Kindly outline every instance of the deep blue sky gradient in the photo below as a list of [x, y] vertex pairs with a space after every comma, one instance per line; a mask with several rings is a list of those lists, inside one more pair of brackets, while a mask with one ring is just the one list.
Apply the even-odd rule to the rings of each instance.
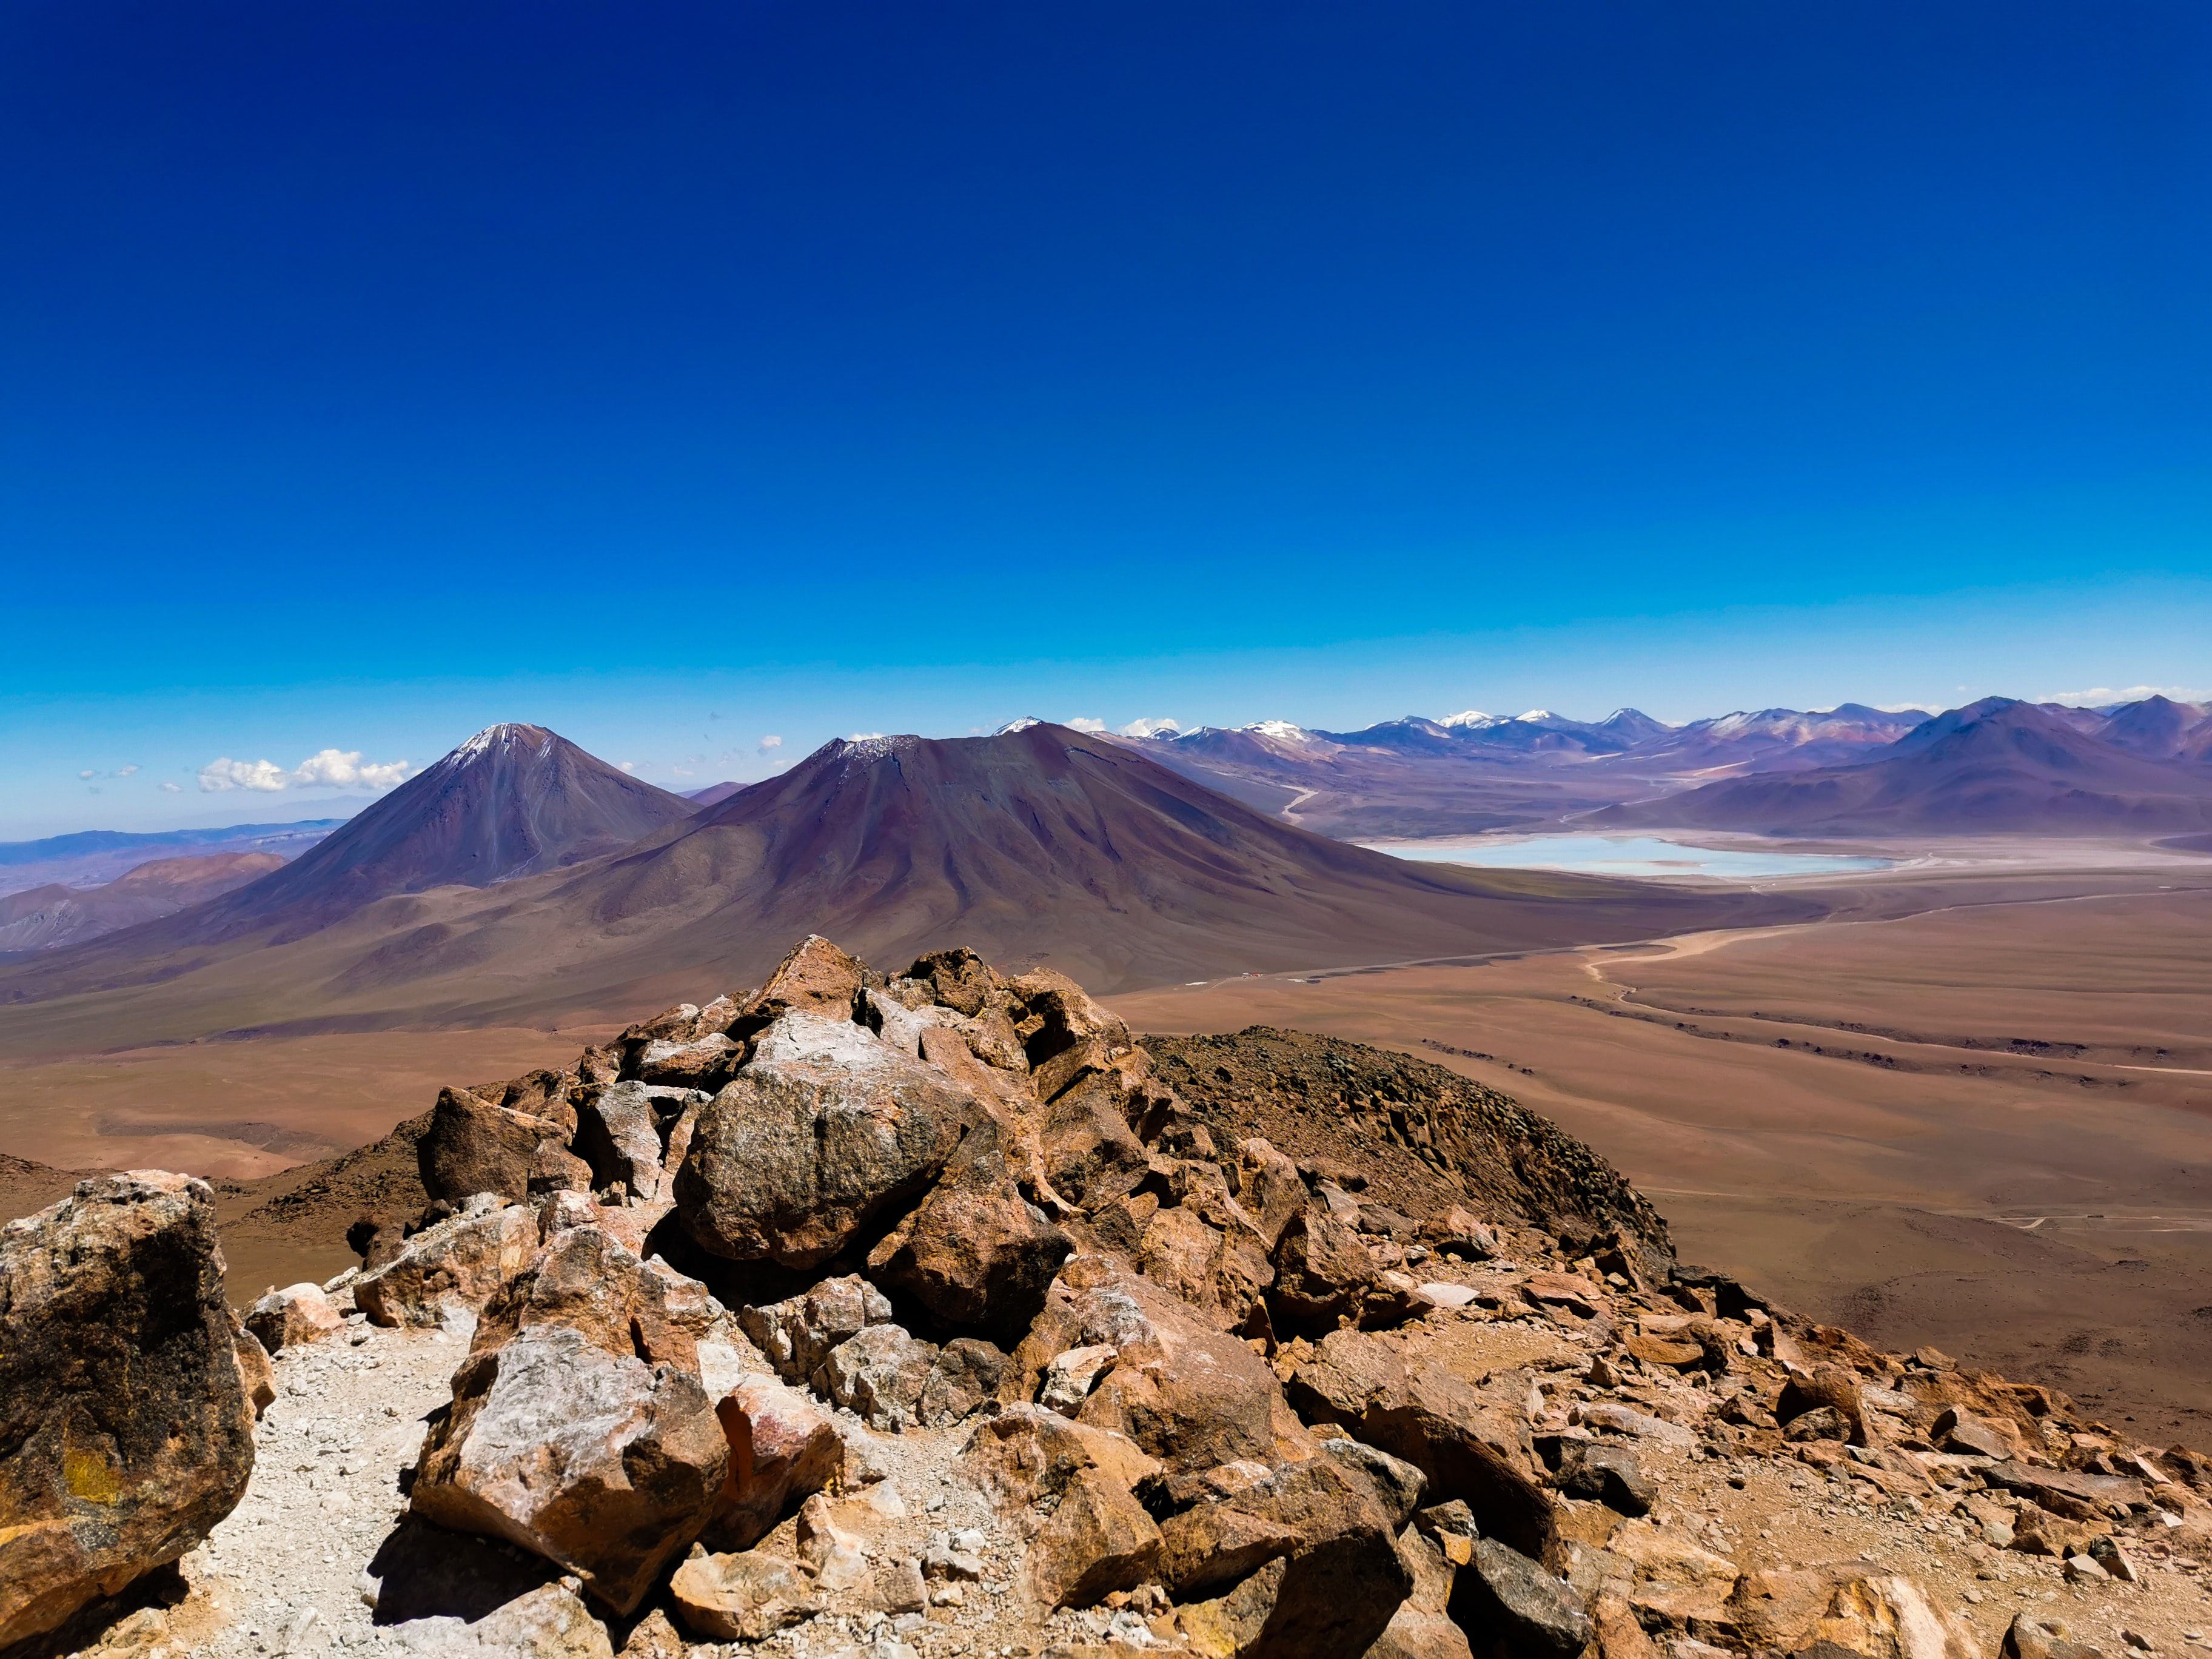
[[291, 764], [325, 745], [421, 763], [491, 719], [539, 719], [667, 784], [750, 775], [849, 730], [965, 731], [1022, 713], [1349, 725], [1412, 710], [1639, 703], [1672, 719], [1747, 706], [2212, 682], [2212, 15], [2197, 4], [1396, 3], [810, 4], [17, 0], [0, 21], [0, 539], [12, 625], [0, 663], [0, 833], [313, 812], [313, 795], [207, 797], [192, 778], [216, 754]]

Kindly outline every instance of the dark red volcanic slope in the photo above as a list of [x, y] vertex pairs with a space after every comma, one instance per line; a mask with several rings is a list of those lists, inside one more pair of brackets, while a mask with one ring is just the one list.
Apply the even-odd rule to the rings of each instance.
[[2008, 833], [2155, 834], [2212, 828], [2212, 775], [2129, 754], [2083, 731], [2076, 712], [1993, 697], [1929, 720], [1862, 764], [1727, 780], [1669, 798], [1607, 809], [1588, 821], [1605, 825], [1719, 829], [1783, 835], [1846, 835]]
[[282, 871], [233, 896], [222, 908], [228, 922], [282, 916], [294, 923], [325, 921], [385, 896], [453, 884], [482, 887], [572, 866], [623, 848], [692, 815], [695, 808], [683, 799], [632, 777], [542, 726], [507, 723], [489, 727], [373, 805]]
[[994, 958], [1054, 964], [1103, 987], [1152, 982], [1231, 971], [1469, 954], [1692, 927], [1731, 900], [1542, 872], [1469, 872], [1399, 860], [1297, 829], [1154, 763], [1127, 744], [1041, 723], [989, 738], [943, 740], [896, 738], [829, 744], [783, 775], [749, 787], [659, 841], [581, 873], [547, 902], [599, 926], [712, 901], [711, 908], [656, 943], [656, 955], [705, 957], [750, 971], [767, 965], [799, 933], [820, 931], [886, 963], [956, 941], [970, 943]]

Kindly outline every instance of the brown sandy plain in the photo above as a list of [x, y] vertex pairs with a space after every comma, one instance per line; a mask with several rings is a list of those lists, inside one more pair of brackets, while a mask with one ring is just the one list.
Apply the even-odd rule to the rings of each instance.
[[1938, 856], [1897, 871], [1820, 882], [1835, 912], [1821, 921], [1474, 962], [1249, 977], [1119, 996], [1112, 1004], [1137, 1030], [1188, 1033], [1270, 1023], [1415, 1053], [1515, 1095], [1606, 1153], [1668, 1216], [1685, 1257], [1729, 1270], [1786, 1304], [1899, 1348], [1932, 1343], [1965, 1359], [2051, 1382], [2140, 1433], [2203, 1438], [2212, 1422], [2212, 866], [2136, 848], [1946, 845]]

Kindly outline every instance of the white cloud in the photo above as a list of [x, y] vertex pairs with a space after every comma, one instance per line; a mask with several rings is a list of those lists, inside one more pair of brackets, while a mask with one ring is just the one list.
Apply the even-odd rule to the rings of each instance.
[[848, 735], [847, 741], [857, 743], [882, 738], [885, 735], [880, 732], [855, 732]]
[[784, 739], [779, 735], [771, 735], [762, 736], [757, 744], [757, 752], [766, 754], [781, 748]]
[[362, 751], [342, 751], [327, 747], [305, 760], [293, 775], [293, 782], [302, 785], [319, 784], [344, 787], [387, 787], [404, 781], [410, 767], [405, 760], [387, 763], [363, 763]]
[[172, 781], [162, 781], [159, 786], [161, 792], [173, 793], [182, 793], [182, 786]]
[[671, 767], [672, 775], [681, 778], [689, 778], [696, 775], [695, 770], [684, 767]]
[[208, 793], [239, 789], [270, 793], [280, 792], [288, 787], [291, 775], [267, 759], [252, 762], [234, 760], [225, 756], [203, 767], [198, 775], [199, 788]]
[[305, 759], [297, 769], [289, 771], [265, 759], [247, 761], [221, 757], [199, 769], [198, 784], [202, 792], [215, 793], [237, 789], [273, 793], [295, 787], [324, 786], [384, 789], [404, 781], [411, 768], [407, 761], [365, 764], [361, 752], [326, 748]]
[[1104, 732], [1108, 728], [1103, 720], [1079, 716], [1069, 719], [1066, 723], [1073, 730], [1086, 732]]
[[81, 780], [90, 780], [99, 775], [97, 769], [87, 769], [80, 771], [78, 775]]
[[2212, 691], [2174, 686], [2138, 685], [2122, 689], [2099, 687], [2079, 690], [2054, 692], [2038, 700], [2044, 702], [2089, 706], [2132, 702], [2159, 695], [2174, 701], [2195, 702], [2212, 700]]
[[127, 778], [135, 775], [142, 769], [137, 764], [128, 764], [112, 772], [111, 775], [116, 778]]
[[1138, 719], [1120, 728], [1121, 735], [1138, 738], [1180, 733], [1182, 729], [1178, 721], [1171, 718], [1164, 717], [1156, 719]]
[[625, 774], [634, 774], [636, 770], [636, 763], [626, 760], [619, 763], [618, 769]]

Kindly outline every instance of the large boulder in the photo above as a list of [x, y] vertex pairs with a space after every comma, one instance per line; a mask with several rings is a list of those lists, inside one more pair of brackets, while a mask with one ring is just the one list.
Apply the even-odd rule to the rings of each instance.
[[392, 1259], [359, 1277], [352, 1286], [356, 1304], [375, 1325], [438, 1325], [450, 1305], [477, 1312], [501, 1285], [519, 1273], [532, 1259], [538, 1242], [538, 1218], [529, 1207], [485, 1195], [473, 1201], [461, 1212], [411, 1237]]
[[870, 1254], [869, 1268], [881, 1284], [911, 1295], [936, 1318], [955, 1329], [980, 1329], [1005, 1342], [1017, 1341], [1034, 1320], [1062, 1262], [1074, 1249], [1073, 1241], [1020, 1193], [1007, 1162], [1000, 1123], [986, 1118], [969, 1134], [936, 1186], [913, 1213]]
[[1323, 1659], [1363, 1653], [1382, 1635], [1414, 1582], [1400, 1553], [1395, 1535], [1409, 1505], [1400, 1491], [1382, 1489], [1357, 1457], [1323, 1455], [1201, 1485], [1192, 1494], [1199, 1500], [1162, 1522], [1169, 1583], [1184, 1598], [1243, 1580], [1238, 1588], [1186, 1612], [1186, 1620], [1202, 1650], [1225, 1638], [1235, 1653], [1277, 1659]]
[[856, 1024], [794, 1011], [757, 1037], [754, 1058], [702, 1111], [672, 1188], [678, 1212], [690, 1235], [709, 1252], [740, 1262], [771, 1261], [786, 1268], [812, 1269], [854, 1242], [872, 1221], [924, 1194], [983, 1115], [980, 1103], [920, 1058], [902, 1054]]
[[1498, 1538], [1524, 1556], [1546, 1559], [1557, 1531], [1553, 1501], [1537, 1479], [1526, 1425], [1460, 1379], [1434, 1367], [1408, 1368], [1382, 1339], [1347, 1329], [1333, 1334], [1318, 1344], [1313, 1358], [1296, 1367], [1287, 1389], [1291, 1404], [1309, 1422], [1340, 1425], [1362, 1440], [1419, 1468], [1428, 1479], [1432, 1499], [1465, 1501], [1485, 1536]]
[[1014, 1358], [1023, 1376], [1039, 1379], [1054, 1358], [1072, 1349], [1107, 1346], [1115, 1352], [1075, 1411], [1077, 1421], [1124, 1434], [1148, 1453], [1176, 1468], [1198, 1468], [1243, 1457], [1273, 1462], [1285, 1455], [1300, 1455], [1310, 1444], [1266, 1364], [1244, 1342], [1206, 1325], [1176, 1297], [1098, 1255], [1072, 1259]]
[[86, 1180], [69, 1200], [0, 1230], [0, 1647], [52, 1630], [80, 1608], [184, 1554], [229, 1512], [243, 1495], [253, 1463], [252, 1420], [226, 1300], [211, 1188], [196, 1179], [159, 1172], [132, 1172]]
[[432, 1197], [458, 1202], [482, 1193], [493, 1193], [511, 1202], [521, 1202], [535, 1188], [589, 1185], [589, 1168], [570, 1156], [566, 1147], [574, 1127], [573, 1110], [554, 1095], [533, 1101], [537, 1111], [486, 1100], [475, 1091], [449, 1087], [440, 1091], [429, 1123], [417, 1142], [418, 1172], [423, 1186]]
[[1030, 1595], [1043, 1607], [1091, 1605], [1117, 1590], [1128, 1589], [1156, 1575], [1161, 1553], [1162, 1534], [1134, 1490], [1160, 1475], [1162, 1467], [1122, 1435], [1075, 1424], [1035, 1406], [1015, 1405], [981, 1423], [964, 1447], [962, 1461], [979, 1487], [1014, 1516], [1028, 1542], [1023, 1572]]
[[665, 1564], [690, 1543], [710, 1521], [727, 1471], [729, 1444], [697, 1375], [676, 1366], [606, 1352], [574, 1325], [527, 1327], [497, 1347], [475, 1351], [455, 1374], [452, 1408], [427, 1434], [410, 1498], [415, 1511], [434, 1524], [508, 1540], [577, 1574], [596, 1596], [620, 1613], [634, 1612]]
[[1497, 1632], [1505, 1651], [1537, 1659], [1573, 1659], [1589, 1644], [1595, 1630], [1579, 1596], [1571, 1587], [1528, 1557], [1493, 1538], [1483, 1537], [1474, 1540], [1473, 1562], [1459, 1577], [1452, 1607], [1462, 1628]]

